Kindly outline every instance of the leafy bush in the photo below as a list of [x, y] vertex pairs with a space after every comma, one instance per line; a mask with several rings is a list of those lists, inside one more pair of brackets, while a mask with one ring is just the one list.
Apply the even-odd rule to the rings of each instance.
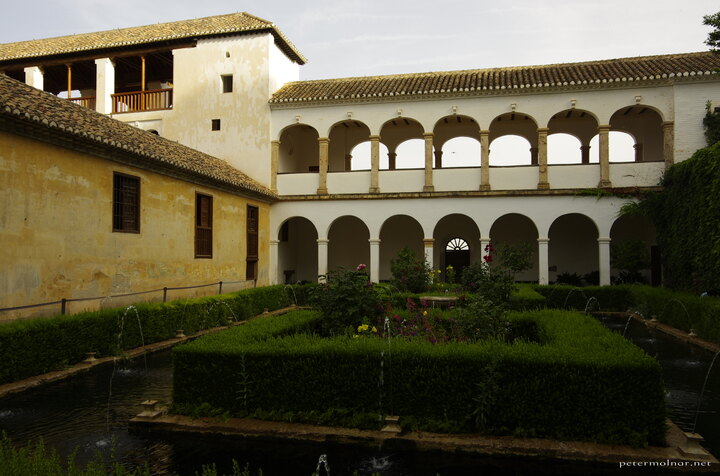
[[462, 276], [462, 282], [465, 289], [469, 292], [477, 294], [488, 300], [501, 304], [509, 302], [510, 296], [515, 287], [514, 278], [512, 274], [508, 272], [500, 266], [491, 266], [488, 261], [477, 261], [464, 268]]
[[419, 293], [427, 290], [432, 283], [432, 271], [429, 265], [423, 257], [417, 257], [414, 251], [408, 247], [404, 247], [399, 251], [396, 259], [391, 260], [391, 270], [393, 277], [393, 284], [401, 291], [408, 291], [414, 293]]
[[3, 364], [0, 368], [0, 384], [56, 370], [83, 361], [87, 352], [96, 352], [99, 357], [120, 354], [124, 351], [146, 344], [174, 338], [177, 329], [182, 329], [188, 334], [212, 327], [226, 325], [229, 319], [242, 320], [261, 313], [266, 309], [272, 310], [288, 306], [291, 301], [289, 288], [282, 286], [267, 286], [216, 296], [178, 300], [166, 303], [145, 303], [125, 309], [110, 309], [77, 314], [0, 323], [0, 360]]
[[325, 283], [315, 288], [311, 298], [312, 305], [321, 311], [323, 318], [321, 326], [324, 333], [329, 334], [343, 333], [363, 322], [373, 322], [382, 313], [383, 309], [378, 293], [365, 271], [365, 265], [359, 265], [355, 270], [340, 269], [328, 275]]
[[538, 341], [519, 340], [510, 345], [495, 341], [482, 341], [472, 344], [457, 341], [438, 346], [422, 340], [339, 337], [325, 338], [303, 332], [320, 314], [306, 311], [259, 320], [175, 348], [175, 375], [174, 404], [188, 408], [205, 403], [228, 411], [230, 415], [282, 419], [317, 423], [330, 421], [334, 424], [378, 428], [378, 415], [398, 414], [405, 429], [462, 432], [482, 430], [491, 433], [641, 445], [663, 443], [665, 428], [664, 394], [660, 364], [617, 334], [609, 331], [595, 320], [574, 312], [536, 311], [508, 315], [510, 322], [535, 323]]

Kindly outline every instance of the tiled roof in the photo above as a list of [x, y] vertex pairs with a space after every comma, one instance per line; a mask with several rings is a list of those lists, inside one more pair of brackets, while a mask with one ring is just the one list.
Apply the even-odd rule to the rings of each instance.
[[16, 61], [22, 59], [69, 54], [95, 50], [113, 49], [175, 40], [211, 37], [254, 32], [269, 32], [273, 34], [276, 44], [292, 59], [303, 65], [307, 60], [273, 23], [244, 12], [188, 20], [74, 35], [44, 39], [24, 41], [4, 44], [0, 44], [0, 62]]
[[576, 63], [440, 72], [303, 81], [289, 83], [275, 93], [270, 100], [271, 104], [331, 102], [338, 101], [376, 100], [380, 98], [400, 99], [442, 95], [472, 95], [493, 93], [510, 90], [540, 90], [550, 88], [585, 88], [606, 83], [623, 83], [630, 84], [679, 77], [701, 76], [715, 74], [720, 66], [720, 55], [707, 52], [628, 58]]
[[265, 199], [277, 197], [270, 190], [222, 160], [126, 124], [69, 101], [26, 85], [0, 74], [0, 124], [5, 120], [22, 122], [31, 127], [40, 127], [52, 134], [59, 135], [105, 150], [133, 158], [133, 164], [153, 170], [166, 170], [178, 176], [227, 189], [237, 193], [255, 195]]

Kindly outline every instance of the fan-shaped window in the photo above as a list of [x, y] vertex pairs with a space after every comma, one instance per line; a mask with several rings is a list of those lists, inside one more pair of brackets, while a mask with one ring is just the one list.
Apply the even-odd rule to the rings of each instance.
[[465, 251], [470, 249], [466, 241], [461, 238], [453, 238], [447, 243], [446, 247], [446, 251]]

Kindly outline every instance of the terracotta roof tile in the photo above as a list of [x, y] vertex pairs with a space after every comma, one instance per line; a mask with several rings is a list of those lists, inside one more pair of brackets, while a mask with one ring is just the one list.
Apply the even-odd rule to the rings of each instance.
[[304, 81], [289, 83], [275, 93], [270, 100], [270, 104], [276, 104], [348, 100], [366, 97], [380, 98], [401, 95], [416, 97], [441, 94], [463, 93], [467, 91], [523, 88], [530, 89], [553, 87], [573, 87], [590, 84], [629, 81], [650, 81], [681, 76], [716, 74], [720, 66], [720, 56], [709, 52], [615, 59], [589, 62], [519, 67], [440, 72]]
[[59, 37], [0, 44], [0, 62], [8, 62], [37, 57], [44, 57], [105, 49], [126, 48], [130, 46], [148, 44], [173, 40], [221, 36], [244, 33], [261, 32], [269, 32], [273, 34], [276, 43], [290, 58], [303, 65], [307, 60], [273, 23], [245, 12], [188, 20], [96, 32]]
[[275, 198], [275, 194], [262, 185], [222, 160], [126, 124], [69, 101], [31, 87], [0, 74], [0, 119], [5, 118], [45, 128], [49, 131], [94, 144], [99, 147], [134, 155], [140, 159], [140, 166], [145, 163], [150, 168], [169, 168], [179, 172], [184, 176], [195, 177], [204, 182], [210, 182], [239, 193], [249, 193], [267, 199]]

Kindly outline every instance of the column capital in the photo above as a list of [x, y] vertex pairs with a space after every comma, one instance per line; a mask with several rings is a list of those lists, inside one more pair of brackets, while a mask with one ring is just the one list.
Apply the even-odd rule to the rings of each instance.
[[377, 245], [381, 243], [381, 240], [378, 238], [372, 238], [368, 239], [368, 241], [370, 244]]
[[674, 121], [666, 121], [662, 122], [662, 128], [669, 128], [674, 126]]
[[269, 240], [269, 244], [272, 246], [276, 246], [281, 242], [278, 240]]
[[434, 136], [435, 135], [431, 132], [425, 132], [424, 134], [423, 132], [423, 137], [425, 140], [430, 139], [432, 139]]
[[436, 241], [432, 238], [426, 238], [422, 240], [425, 248], [431, 247], [434, 245], [434, 241]]
[[480, 136], [489, 136], [490, 132], [489, 130], [480, 130], [479, 132]]
[[548, 133], [550, 129], [546, 127], [542, 128], [538, 128], [537, 130], [538, 134], [546, 134]]
[[279, 146], [281, 143], [281, 141], [279, 140], [272, 140], [271, 143], [272, 146]]
[[329, 241], [328, 239], [318, 239], [315, 241], [319, 244], [317, 245], [326, 245], [330, 242]]
[[598, 125], [597, 129], [599, 133], [600, 132], [609, 132], [611, 128], [611, 126], [609, 125]]
[[599, 244], [608, 244], [611, 242], [611, 238], [607, 237], [600, 237], [596, 239]]
[[316, 140], [321, 143], [329, 143], [330, 141], [330, 139], [326, 137], [320, 137]]
[[379, 141], [381, 140], [381, 136], [379, 135], [370, 135], [368, 137], [370, 141]]
[[548, 244], [550, 241], [550, 239], [546, 237], [540, 237], [536, 239], [539, 244]]

